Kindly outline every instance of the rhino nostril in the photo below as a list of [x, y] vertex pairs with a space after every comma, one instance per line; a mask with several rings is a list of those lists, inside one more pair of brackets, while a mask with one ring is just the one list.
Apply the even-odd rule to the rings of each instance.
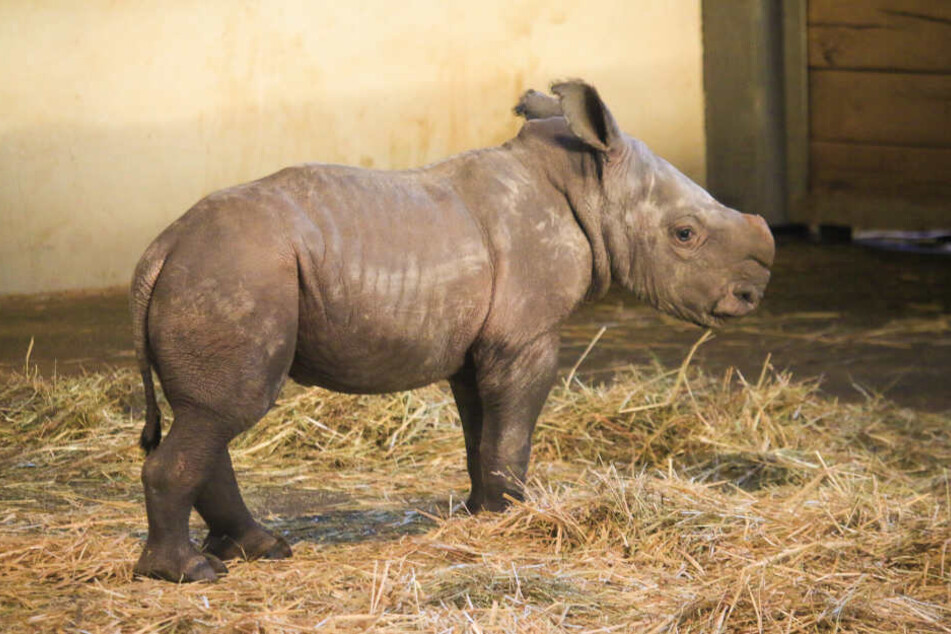
[[713, 309], [713, 314], [722, 317], [740, 317], [748, 314], [756, 308], [761, 297], [762, 293], [756, 286], [744, 283], [738, 283], [728, 287], [727, 291], [716, 304]]
[[737, 288], [733, 290], [734, 296], [741, 301], [747, 304], [755, 305], [757, 300], [755, 292], [753, 290], [745, 288]]

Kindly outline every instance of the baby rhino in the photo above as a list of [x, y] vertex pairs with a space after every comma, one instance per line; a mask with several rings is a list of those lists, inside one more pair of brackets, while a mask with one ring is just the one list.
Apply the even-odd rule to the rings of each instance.
[[[214, 193], [197, 203], [149, 246], [136, 268], [132, 288], [135, 346], [145, 388], [148, 413], [140, 444], [148, 454], [142, 472], [148, 518], [148, 539], [134, 572], [175, 581], [213, 580], [227, 571], [221, 560], [289, 557], [289, 545], [255, 521], [241, 498], [227, 443], [262, 417], [274, 403], [285, 379], [351, 393], [377, 393], [411, 389], [447, 378], [462, 418], [471, 486], [468, 511], [504, 509], [507, 495], [518, 499], [530, 456], [532, 430], [556, 375], [559, 325], [585, 300], [599, 299], [614, 282], [662, 311], [707, 327], [751, 312], [763, 296], [774, 254], [773, 239], [763, 218], [728, 209], [639, 141], [624, 134], [592, 85], [571, 81], [552, 86], [553, 98], [530, 90], [516, 109], [527, 120], [516, 137], [498, 147], [468, 152], [418, 170], [378, 171], [315, 163], [290, 167], [265, 178]], [[174, 414], [174, 423], [163, 443], [151, 370], [156, 370]], [[188, 517], [193, 506], [210, 528], [201, 550], [188, 541]]]

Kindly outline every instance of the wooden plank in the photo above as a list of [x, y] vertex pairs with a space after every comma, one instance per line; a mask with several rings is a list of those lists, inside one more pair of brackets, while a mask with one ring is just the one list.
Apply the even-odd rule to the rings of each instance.
[[809, 68], [838, 69], [865, 69], [878, 70], [885, 69], [918, 72], [951, 73], [951, 25], [919, 20], [895, 19], [882, 26], [860, 27], [844, 25], [812, 25], [808, 27]]
[[951, 41], [951, 3], [947, 0], [808, 0], [808, 27], [810, 78], [809, 194], [805, 204], [795, 209], [794, 220], [815, 224], [840, 224], [860, 228], [905, 229], [934, 229], [951, 227]]
[[930, 22], [938, 24], [951, 25], [951, 3], [946, 0], [808, 0], [808, 23], [813, 24], [849, 24], [859, 26], [884, 26], [893, 25], [900, 20]]
[[810, 186], [813, 193], [832, 192], [856, 195], [878, 196], [903, 199], [911, 201], [940, 203], [951, 200], [951, 148], [932, 148], [864, 145], [858, 144], [826, 142], [811, 142], [810, 147]]
[[796, 210], [791, 219], [795, 222], [816, 225], [828, 224], [849, 226], [855, 229], [937, 230], [951, 228], [951, 209], [946, 201], [920, 203], [897, 198], [857, 195], [838, 193], [823, 193], [811, 196], [806, 205]]
[[932, 147], [951, 147], [951, 75], [914, 75], [872, 72], [830, 71], [817, 69], [810, 72], [810, 139], [820, 141], [840, 141]]

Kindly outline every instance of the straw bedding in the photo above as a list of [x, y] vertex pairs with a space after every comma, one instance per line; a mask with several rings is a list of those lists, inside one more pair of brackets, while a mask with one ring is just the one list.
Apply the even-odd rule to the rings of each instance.
[[[901, 409], [878, 397], [847, 405], [822, 397], [813, 381], [798, 381], [767, 366], [759, 377], [707, 376], [685, 364], [678, 371], [631, 367], [606, 384], [559, 383], [539, 422], [527, 498], [503, 514], [469, 517], [457, 508], [468, 487], [459, 422], [447, 386], [385, 396], [349, 396], [290, 385], [267, 418], [232, 444], [236, 469], [250, 506], [265, 523], [293, 541], [294, 559], [276, 562], [231, 562], [229, 575], [214, 584], [179, 585], [132, 577], [131, 570], [146, 533], [139, 474], [142, 458], [136, 444], [144, 406], [138, 379], [130, 370], [46, 380], [28, 371], [0, 376], [0, 622], [7, 631], [252, 632], [338, 631], [423, 632], [951, 632], [951, 423], [948, 416]], [[200, 540], [204, 528], [196, 517], [193, 538]]]

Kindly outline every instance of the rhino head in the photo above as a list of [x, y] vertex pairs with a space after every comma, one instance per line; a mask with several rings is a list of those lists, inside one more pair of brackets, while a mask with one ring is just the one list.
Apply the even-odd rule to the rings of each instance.
[[580, 81], [569, 81], [551, 86], [556, 99], [531, 90], [524, 94], [515, 111], [529, 120], [545, 119], [536, 123], [565, 126], [582, 145], [577, 172], [597, 177], [568, 178], [562, 183], [576, 216], [588, 236], [594, 255], [594, 295], [603, 294], [612, 280], [660, 310], [702, 326], [717, 326], [730, 319], [746, 315], [758, 306], [767, 284], [774, 257], [774, 240], [763, 217], [736, 211], [717, 202], [710, 194], [648, 148], [643, 142], [624, 134], [594, 88]]

